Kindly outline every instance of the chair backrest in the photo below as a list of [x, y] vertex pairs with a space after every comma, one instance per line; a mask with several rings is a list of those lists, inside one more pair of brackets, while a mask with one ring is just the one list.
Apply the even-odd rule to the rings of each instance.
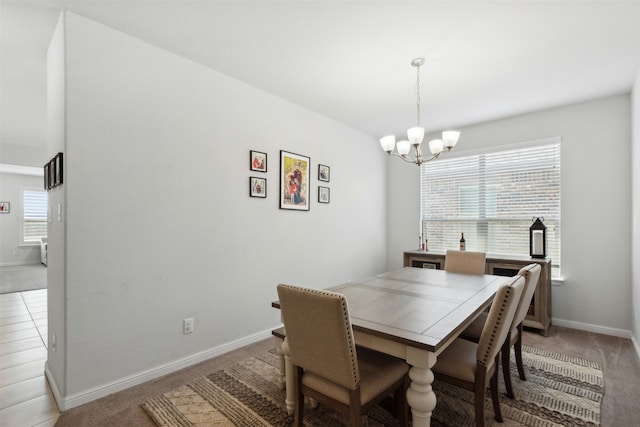
[[355, 343], [346, 299], [344, 295], [327, 291], [308, 289], [295, 286], [279, 284], [277, 288], [281, 310], [290, 352], [293, 364], [354, 391], [359, 385], [360, 377]]
[[541, 273], [541, 266], [535, 262], [522, 268], [517, 274], [525, 278], [525, 283], [521, 298], [513, 320], [512, 328], [520, 324], [526, 316]]
[[493, 362], [506, 338], [509, 331], [524, 287], [525, 279], [519, 275], [515, 275], [499, 288], [495, 295], [483, 329], [478, 344], [476, 356], [477, 360], [486, 366], [490, 366]]
[[462, 251], [448, 250], [445, 256], [445, 262], [444, 269], [450, 272], [472, 274], [484, 274], [485, 270], [485, 262], [486, 254], [482, 252]]

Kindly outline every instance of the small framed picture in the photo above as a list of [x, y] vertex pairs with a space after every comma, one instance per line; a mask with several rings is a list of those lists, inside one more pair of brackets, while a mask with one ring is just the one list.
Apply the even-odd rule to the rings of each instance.
[[61, 185], [63, 182], [63, 154], [64, 153], [60, 152], [55, 156], [54, 160], [55, 166], [55, 186]]
[[0, 202], [0, 214], [9, 214], [10, 212], [10, 202]]
[[51, 188], [50, 185], [50, 167], [49, 163], [48, 163], [44, 165], [44, 190], [47, 190]]
[[267, 155], [266, 153], [250, 150], [250, 170], [252, 171], [267, 172]]
[[330, 182], [330, 167], [325, 165], [319, 164], [318, 171], [318, 180], [326, 182]]
[[318, 202], [327, 204], [330, 203], [330, 189], [329, 187], [325, 187], [319, 186], [318, 189]]
[[250, 177], [250, 197], [267, 198], [267, 190], [266, 186], [267, 182], [266, 178]]
[[55, 187], [56, 186], [55, 179], [56, 173], [56, 169], [55, 158], [50, 160], [49, 165], [49, 188], [51, 189]]

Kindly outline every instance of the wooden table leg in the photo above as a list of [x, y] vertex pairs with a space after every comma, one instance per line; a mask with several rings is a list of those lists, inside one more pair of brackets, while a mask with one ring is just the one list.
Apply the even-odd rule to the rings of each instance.
[[290, 351], [287, 338], [285, 338], [281, 346], [281, 349], [284, 356], [285, 371], [286, 383], [286, 397], [285, 402], [288, 415], [293, 415], [294, 413], [295, 396], [294, 393], [294, 383], [293, 366], [290, 355]]
[[285, 359], [284, 354], [282, 350], [283, 339], [275, 337], [276, 345], [276, 350], [278, 357], [279, 365], [278, 386], [281, 390], [285, 389], [286, 385], [286, 376]]
[[436, 354], [419, 349], [407, 348], [407, 361], [412, 367], [410, 368], [409, 375], [411, 381], [410, 386], [407, 392], [407, 401], [412, 413], [413, 427], [429, 427], [432, 413], [436, 405], [436, 397], [432, 387], [434, 376], [431, 370], [436, 361]]

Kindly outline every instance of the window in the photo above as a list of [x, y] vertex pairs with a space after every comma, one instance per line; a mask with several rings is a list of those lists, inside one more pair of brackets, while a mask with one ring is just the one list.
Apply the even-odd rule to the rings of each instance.
[[22, 193], [22, 240], [21, 244], [27, 245], [40, 244], [40, 238], [47, 238], [47, 214], [48, 194], [44, 191], [33, 189], [25, 189]]
[[427, 239], [429, 250], [445, 250], [459, 247], [460, 235], [464, 233], [467, 250], [483, 251], [491, 255], [529, 256], [529, 229], [535, 217], [543, 217], [547, 230], [547, 254], [552, 260], [554, 277], [560, 274], [560, 138], [549, 138], [544, 140], [504, 147], [497, 151], [490, 151], [445, 158], [423, 164], [420, 171], [421, 187], [421, 213], [423, 232]]

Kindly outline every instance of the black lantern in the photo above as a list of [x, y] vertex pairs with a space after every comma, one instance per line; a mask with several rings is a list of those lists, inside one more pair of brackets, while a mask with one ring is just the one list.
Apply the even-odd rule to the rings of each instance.
[[530, 242], [530, 256], [533, 258], [546, 258], [546, 231], [547, 227], [543, 223], [544, 218], [535, 218], [533, 223], [530, 228], [529, 238]]

